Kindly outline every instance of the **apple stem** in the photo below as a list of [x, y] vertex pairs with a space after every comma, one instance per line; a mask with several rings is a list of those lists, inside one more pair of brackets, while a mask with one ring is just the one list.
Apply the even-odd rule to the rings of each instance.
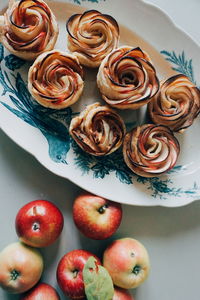
[[102, 214], [105, 212], [108, 207], [108, 204], [106, 204], [102, 206], [98, 209], [98, 211], [101, 215]]
[[137, 265], [133, 268], [132, 273], [135, 273], [133, 274], [138, 275], [141, 270], [141, 266]]
[[74, 270], [73, 273], [73, 278], [76, 278], [77, 276], [79, 271], [78, 270]]
[[14, 270], [11, 271], [11, 280], [15, 280], [20, 276], [20, 272], [18, 272], [18, 271], [14, 269]]
[[32, 228], [34, 231], [38, 231], [40, 228], [39, 224], [35, 222], [32, 227]]

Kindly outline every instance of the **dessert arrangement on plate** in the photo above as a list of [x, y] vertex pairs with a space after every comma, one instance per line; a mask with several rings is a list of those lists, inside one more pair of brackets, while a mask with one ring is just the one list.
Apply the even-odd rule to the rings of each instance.
[[[60, 35], [57, 20], [51, 8], [43, 0], [26, 0], [16, 1], [10, 0], [8, 8], [0, 19], [0, 40], [2, 44], [11, 54], [13, 60], [22, 64], [24, 60], [31, 61], [26, 76], [28, 91], [22, 91], [26, 96], [22, 95], [14, 89], [8, 76], [4, 78], [3, 71], [1, 81], [5, 89], [3, 94], [15, 92], [25, 101], [21, 104], [13, 96], [9, 97], [18, 110], [12, 109], [7, 105], [2, 103], [5, 107], [36, 128], [36, 119], [40, 118], [40, 129], [50, 145], [50, 138], [46, 126], [50, 132], [59, 127], [61, 134], [61, 138], [71, 144], [77, 153], [83, 153], [94, 168], [93, 160], [99, 163], [101, 158], [109, 160], [109, 169], [115, 170], [115, 160], [112, 156], [120, 157], [120, 162], [123, 167], [120, 171], [125, 181], [131, 181], [131, 176], [138, 175], [138, 181], [145, 183], [148, 179], [153, 184], [159, 180], [157, 176], [164, 174], [170, 174], [176, 164], [182, 149], [179, 142], [179, 136], [191, 126], [200, 112], [200, 91], [191, 78], [180, 72], [166, 78], [159, 78], [156, 65], [148, 52], [136, 44], [121, 44], [121, 27], [113, 15], [106, 14], [94, 9], [81, 12], [74, 12], [66, 21], [65, 35], [66, 41], [65, 49], [56, 48], [56, 42]], [[73, 113], [71, 106], [83, 102], [82, 94], [87, 99], [87, 79], [90, 75], [95, 83], [95, 93], [99, 96], [93, 99], [92, 103], [84, 102], [84, 106], [77, 113]], [[133, 112], [138, 113], [144, 108], [146, 116], [138, 125], [135, 119], [130, 117]], [[16, 78], [17, 88], [25, 89], [22, 77], [18, 74]], [[47, 124], [42, 116], [49, 114], [51, 123]], [[50, 117], [58, 113], [62, 119], [59, 125], [56, 118]], [[23, 113], [30, 109], [30, 116], [26, 118]], [[70, 145], [65, 145], [66, 154], [69, 150]], [[68, 164], [65, 158], [60, 161]], [[2, 59], [4, 51], [1, 47]], [[60, 155], [55, 155], [58, 161]], [[105, 165], [102, 161], [102, 171]]]

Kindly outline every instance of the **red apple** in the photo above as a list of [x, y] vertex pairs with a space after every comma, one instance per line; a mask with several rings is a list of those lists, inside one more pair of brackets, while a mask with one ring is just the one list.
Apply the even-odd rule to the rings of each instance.
[[92, 256], [96, 258], [98, 264], [101, 265], [100, 259], [96, 257], [96, 256], [89, 252], [84, 250], [74, 250], [64, 255], [60, 261], [57, 268], [57, 280], [60, 287], [64, 294], [72, 299], [84, 299], [85, 297], [84, 285], [82, 272], [85, 265], [88, 259]]
[[134, 239], [130, 238], [126, 238], [117, 240], [111, 243], [109, 247], [105, 251], [103, 257], [103, 266], [107, 269], [111, 276], [114, 284], [122, 288], [128, 289], [137, 287], [147, 278], [149, 271], [150, 267], [149, 258], [147, 251], [143, 245], [138, 241]]
[[20, 240], [21, 241], [31, 246], [36, 247], [45, 247], [53, 243], [59, 236], [63, 228], [63, 222], [64, 224], [63, 216], [59, 209], [52, 203], [48, 201], [44, 200], [35, 200], [23, 206], [19, 211], [16, 217], [15, 224], [17, 234]]
[[60, 298], [57, 292], [53, 287], [48, 284], [44, 283], [39, 283], [29, 291], [23, 296], [22, 296], [21, 300], [60, 300]]
[[114, 295], [112, 300], [134, 300], [134, 299], [131, 295], [128, 290], [117, 287], [115, 287], [114, 290]]
[[100, 240], [105, 239], [113, 235], [119, 226], [121, 222], [122, 216], [122, 209], [121, 204], [113, 202], [98, 196], [89, 193], [85, 193], [77, 197], [74, 202], [73, 209], [73, 218], [76, 225], [79, 230], [86, 236], [90, 238]]
[[43, 269], [43, 260], [41, 255], [37, 250], [19, 242], [11, 244], [4, 248], [0, 254], [0, 286], [4, 289], [11, 293], [22, 293], [28, 290], [34, 286], [39, 280], [41, 276]]

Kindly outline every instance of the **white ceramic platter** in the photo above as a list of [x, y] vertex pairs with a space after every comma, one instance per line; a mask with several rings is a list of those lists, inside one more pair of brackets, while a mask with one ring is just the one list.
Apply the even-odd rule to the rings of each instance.
[[[183, 134], [176, 135], [181, 145], [181, 154], [176, 166], [172, 171], [165, 175], [151, 179], [139, 177], [131, 173], [124, 163], [120, 151], [104, 158], [91, 157], [80, 150], [68, 135], [68, 126], [71, 118], [75, 113], [80, 112], [88, 103], [102, 101], [96, 85], [96, 70], [86, 70], [85, 87], [83, 95], [78, 103], [69, 109], [58, 111], [43, 108], [32, 100], [27, 90], [27, 72], [30, 65], [9, 54], [0, 44], [0, 59], [1, 63], [0, 70], [0, 125], [3, 131], [14, 141], [23, 148], [35, 156], [39, 162], [52, 172], [69, 180], [89, 191], [115, 201], [132, 205], [151, 206], [158, 205], [174, 207], [184, 205], [200, 198], [200, 161], [199, 157], [200, 141], [199, 137], [200, 123], [198, 118], [190, 128]], [[134, 47], [138, 46], [147, 51], [151, 57], [160, 79], [164, 79], [177, 72], [184, 73], [199, 86], [200, 70], [200, 49], [188, 36], [175, 26], [165, 14], [157, 8], [138, 0], [104, 0], [81, 0], [74, 0], [74, 3], [60, 2], [48, 2], [59, 22], [60, 32], [56, 48], [66, 50], [66, 21], [71, 14], [85, 11], [81, 4], [90, 9], [92, 8], [113, 15], [120, 25], [121, 35], [121, 44], [127, 44]], [[145, 122], [145, 108], [135, 112], [123, 112], [122, 116], [129, 128]]]

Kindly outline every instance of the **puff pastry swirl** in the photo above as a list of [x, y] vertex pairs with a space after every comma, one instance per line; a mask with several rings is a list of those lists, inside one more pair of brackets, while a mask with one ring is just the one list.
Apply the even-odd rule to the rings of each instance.
[[72, 15], [69, 19], [67, 23], [68, 41], [68, 49], [76, 54], [81, 64], [85, 65], [85, 66], [94, 68], [99, 66], [104, 57], [114, 49], [118, 47], [119, 35], [119, 27], [115, 19], [109, 15], [103, 14], [98, 11], [94, 10], [85, 11], [83, 14], [78, 14]]
[[157, 94], [148, 105], [149, 114], [152, 120], [156, 124], [160, 124], [168, 126], [172, 130], [176, 132], [182, 131], [188, 127], [191, 126], [194, 120], [200, 112], [200, 91], [186, 76], [182, 74], [178, 74], [169, 78], [164, 82], [161, 83], [160, 91]]
[[64, 52], [57, 50], [51, 50], [40, 55], [35, 61], [29, 70], [28, 77], [28, 88], [34, 99], [38, 102], [43, 106], [55, 109], [62, 109], [67, 107], [75, 103], [79, 98], [83, 90], [84, 83], [83, 80], [83, 70], [78, 60], [74, 55]]
[[127, 46], [123, 46], [113, 51], [102, 61], [97, 77], [97, 83], [103, 98], [109, 105], [119, 109], [137, 109], [150, 101], [152, 97], [156, 94], [159, 89], [159, 83], [155, 69], [152, 64], [148, 55], [139, 48], [134, 48]]
[[69, 131], [72, 137], [81, 148], [88, 153], [97, 156], [101, 156], [110, 154], [116, 150], [121, 146], [125, 132], [125, 126], [123, 121], [119, 115], [110, 108], [106, 106], [102, 106], [98, 103], [93, 103], [95, 104], [88, 105], [85, 109], [79, 116], [74, 118], [71, 122]]
[[0, 40], [7, 49], [13, 54], [26, 60], [33, 60], [44, 51], [52, 50], [56, 42], [58, 34], [58, 26], [54, 15], [46, 3], [42, 0], [23, 0], [15, 2], [14, 0], [9, 0], [9, 7], [3, 16], [1, 16], [0, 23]]
[[139, 126], [135, 128], [130, 132], [125, 135], [123, 146], [123, 153], [124, 159], [127, 165], [132, 171], [138, 175], [145, 177], [154, 177], [158, 175], [162, 174], [168, 171], [173, 168], [176, 163], [180, 150], [179, 142], [173, 134], [173, 132], [168, 128], [164, 126], [160, 125], [148, 124], [144, 124], [146, 125]]

